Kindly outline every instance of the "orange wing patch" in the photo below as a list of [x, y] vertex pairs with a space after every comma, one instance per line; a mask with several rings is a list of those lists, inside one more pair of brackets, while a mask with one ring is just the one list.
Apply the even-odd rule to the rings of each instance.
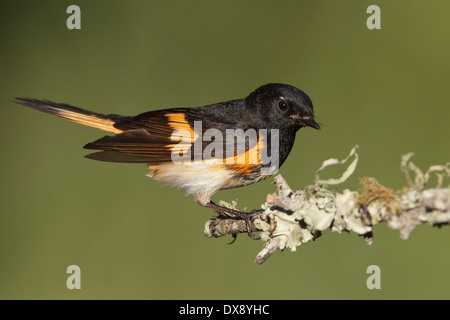
[[[170, 140], [176, 143], [167, 145], [174, 152], [178, 155], [182, 155], [189, 151], [194, 142], [199, 138], [199, 135], [189, 123], [186, 119], [186, 115], [183, 113], [173, 113], [164, 115], [168, 118], [168, 124], [173, 131]], [[266, 143], [264, 139], [264, 135], [260, 133], [256, 145], [242, 153], [233, 155], [233, 156], [224, 158], [221, 166], [227, 166], [228, 168], [233, 170], [240, 175], [247, 175], [262, 165], [262, 160], [261, 152], [266, 147]]]
[[170, 139], [179, 143], [174, 144], [170, 144], [166, 146], [171, 148], [172, 152], [182, 156], [187, 153], [191, 146], [198, 137], [198, 135], [187, 121], [186, 119], [186, 115], [182, 113], [165, 114], [168, 119], [168, 124], [173, 130]]
[[186, 138], [190, 137], [192, 144], [198, 137], [198, 135], [193, 129], [186, 119], [186, 118], [185, 114], [181, 113], [174, 113], [172, 114], [168, 114], [164, 115], [168, 118], [168, 123], [171, 128], [175, 131], [176, 130], [180, 130], [180, 132], [184, 132], [183, 131], [187, 133]]

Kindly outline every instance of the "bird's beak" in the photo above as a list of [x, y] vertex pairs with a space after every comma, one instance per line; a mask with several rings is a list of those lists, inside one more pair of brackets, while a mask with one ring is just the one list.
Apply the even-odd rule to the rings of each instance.
[[291, 118], [298, 120], [302, 125], [311, 127], [316, 129], [319, 130], [321, 129], [319, 124], [315, 121], [313, 116], [307, 116], [301, 117], [297, 115], [292, 115]]
[[319, 124], [315, 121], [313, 117], [306, 117], [302, 119], [302, 121], [305, 125], [313, 128], [319, 130], [321, 129]]

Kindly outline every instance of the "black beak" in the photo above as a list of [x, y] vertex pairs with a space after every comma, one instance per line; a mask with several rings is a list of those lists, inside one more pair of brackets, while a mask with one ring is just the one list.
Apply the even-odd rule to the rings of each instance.
[[321, 129], [319, 124], [315, 121], [313, 117], [306, 117], [301, 120], [305, 125], [313, 128], [319, 130]]

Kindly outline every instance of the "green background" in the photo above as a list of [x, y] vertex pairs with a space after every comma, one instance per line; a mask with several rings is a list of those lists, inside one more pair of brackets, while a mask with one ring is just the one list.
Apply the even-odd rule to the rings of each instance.
[[[312, 183], [314, 171], [329, 157], [344, 158], [355, 144], [359, 145], [360, 162], [354, 175], [341, 188], [358, 189], [358, 177], [374, 176], [384, 185], [398, 190], [407, 184], [399, 168], [402, 154], [415, 151], [414, 162], [423, 169], [449, 161], [450, 41], [450, 1], [139, 1], [2, 1], [0, 8], [0, 139], [1, 147], [0, 234], [0, 299], [377, 299], [450, 298], [450, 229], [421, 226], [404, 242], [397, 231], [380, 224], [374, 228], [375, 243], [369, 247], [356, 234], [338, 234], [326, 230], [321, 238], [298, 248], [298, 252], [278, 252], [260, 267], [252, 262], [263, 244], [241, 235], [231, 247], [227, 238], [209, 239], [203, 235], [204, 222], [214, 213], [195, 204], [194, 199], [145, 177], [145, 166], [104, 163], [85, 159], [82, 147], [105, 133], [12, 104], [13, 97], [46, 98], [99, 112], [132, 115], [146, 111], [172, 107], [191, 107], [244, 97], [260, 85], [271, 82], [289, 83], [307, 92], [313, 100], [318, 120], [324, 125], [322, 130], [301, 129], [291, 155], [280, 171], [295, 190]], [[255, 208], [265, 201], [266, 194], [275, 190], [271, 179], [243, 188], [219, 192], [212, 199], [237, 200], [240, 207]], [[66, 29], [66, 8], [72, 3], [81, 6], [81, 30]], [[366, 268], [373, 263], [381, 267], [381, 290], [366, 289]], [[73, 264], [81, 267], [81, 290], [66, 289], [66, 268]], [[366, 8], [373, 3], [381, 7], [381, 30], [368, 30]], [[340, 167], [323, 173], [329, 177], [340, 175]]]

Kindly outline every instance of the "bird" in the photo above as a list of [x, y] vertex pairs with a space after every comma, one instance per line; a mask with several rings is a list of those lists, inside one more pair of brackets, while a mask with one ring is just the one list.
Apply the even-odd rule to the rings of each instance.
[[258, 239], [253, 234], [251, 216], [263, 210], [256, 210], [245, 212], [218, 205], [211, 200], [211, 196], [221, 190], [245, 186], [265, 179], [276, 173], [279, 168], [284, 163], [293, 147], [297, 131], [305, 127], [309, 127], [320, 130], [320, 126], [315, 119], [312, 101], [305, 92], [291, 85], [279, 83], [269, 83], [259, 87], [244, 98], [195, 107], [172, 108], [150, 111], [131, 116], [96, 113], [63, 103], [29, 98], [15, 98], [14, 102], [20, 105], [88, 126], [112, 133], [85, 145], [83, 148], [98, 151], [86, 155], [87, 158], [102, 161], [124, 163], [145, 163], [148, 169], [147, 176], [193, 195], [198, 205], [215, 210], [221, 216], [231, 216], [246, 221], [248, 234], [251, 238]]

